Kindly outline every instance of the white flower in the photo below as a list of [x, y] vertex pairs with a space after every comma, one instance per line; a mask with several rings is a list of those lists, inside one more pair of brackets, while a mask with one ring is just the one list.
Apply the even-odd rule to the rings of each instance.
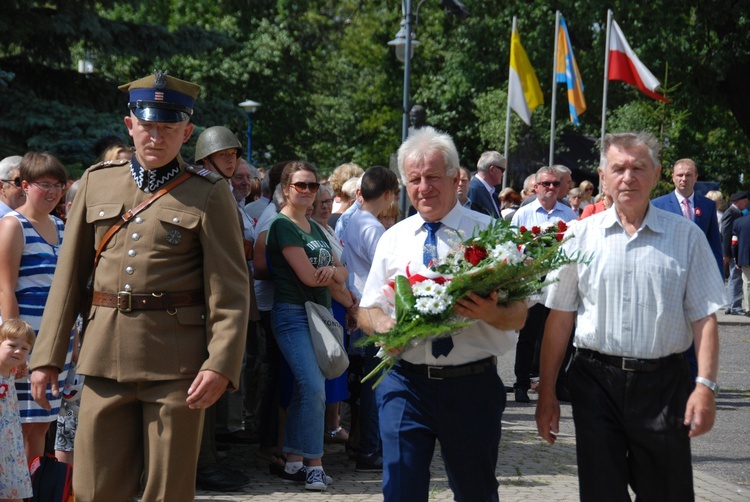
[[430, 279], [428, 279], [421, 282], [415, 284], [412, 288], [413, 294], [418, 297], [431, 296], [437, 296], [441, 294], [445, 289], [445, 287], [441, 285]]
[[544, 234], [557, 232], [557, 224], [555, 223], [550, 222], [546, 222], [542, 224], [541, 223], [540, 228], [542, 233]]
[[494, 263], [505, 262], [509, 265], [515, 265], [521, 263], [524, 259], [524, 255], [520, 252], [515, 244], [511, 242], [503, 242], [505, 243], [500, 243], [490, 250], [490, 255]]
[[420, 313], [428, 315], [437, 315], [442, 313], [450, 306], [450, 302], [453, 299], [448, 295], [443, 295], [436, 297], [421, 297], [416, 300], [415, 307]]

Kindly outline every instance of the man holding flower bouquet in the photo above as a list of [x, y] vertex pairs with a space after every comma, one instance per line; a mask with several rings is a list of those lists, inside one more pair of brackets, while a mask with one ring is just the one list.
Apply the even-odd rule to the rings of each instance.
[[[400, 359], [376, 388], [383, 453], [383, 491], [385, 500], [427, 501], [429, 493], [430, 466], [437, 438], [440, 442], [450, 484], [457, 500], [498, 500], [495, 472], [500, 437], [501, 417], [506, 404], [505, 388], [496, 370], [497, 357], [515, 346], [515, 332], [525, 323], [526, 307], [520, 300], [499, 305], [497, 293], [493, 292], [485, 297], [471, 293], [455, 301], [455, 313], [468, 319], [468, 325], [450, 336], [422, 339], [401, 349], [391, 349], [390, 354], [398, 353]], [[458, 154], [451, 137], [430, 127], [425, 127], [413, 133], [398, 150], [398, 163], [401, 176], [417, 214], [398, 223], [383, 235], [378, 245], [360, 304], [359, 326], [369, 335], [388, 332], [396, 325], [393, 298], [389, 298], [387, 284], [397, 276], [412, 276], [428, 264], [437, 261], [478, 231], [490, 225], [490, 218], [462, 207], [456, 196], [459, 174]]]

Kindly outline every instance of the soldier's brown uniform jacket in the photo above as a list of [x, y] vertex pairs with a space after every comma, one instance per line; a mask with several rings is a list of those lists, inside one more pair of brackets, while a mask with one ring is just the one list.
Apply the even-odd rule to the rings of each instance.
[[[238, 388], [249, 312], [249, 281], [235, 204], [228, 187], [219, 176], [204, 173], [192, 176], [139, 214], [115, 234], [103, 252], [95, 274], [94, 290], [111, 294], [128, 290], [135, 294], [191, 291], [203, 288], [206, 304], [178, 308], [173, 313], [165, 310], [137, 310], [122, 312], [116, 308], [92, 306], [78, 364], [78, 373], [124, 382], [191, 379], [201, 370], [211, 369], [229, 378], [231, 388]], [[68, 219], [65, 238], [31, 362], [31, 369], [46, 366], [63, 367], [70, 331], [80, 310], [97, 247], [104, 234], [126, 211], [152, 196], [137, 188], [126, 160], [93, 166], [84, 174]], [[186, 166], [178, 156], [182, 168], [196, 172], [197, 168]]]

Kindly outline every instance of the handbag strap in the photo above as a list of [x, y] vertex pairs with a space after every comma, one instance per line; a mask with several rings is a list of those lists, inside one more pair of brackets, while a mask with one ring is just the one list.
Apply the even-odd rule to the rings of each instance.
[[192, 174], [186, 171], [179, 176], [162, 187], [150, 197], [142, 202], [136, 207], [125, 212], [117, 222], [109, 228], [101, 240], [96, 252], [94, 259], [94, 268], [92, 272], [92, 276], [97, 266], [102, 253], [106, 246], [115, 234], [128, 222], [139, 213], [147, 208], [160, 198], [165, 195], [174, 188], [186, 181]]

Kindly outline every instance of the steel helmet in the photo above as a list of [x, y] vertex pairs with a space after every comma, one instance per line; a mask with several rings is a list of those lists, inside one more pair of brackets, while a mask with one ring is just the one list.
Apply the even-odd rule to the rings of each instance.
[[233, 148], [237, 149], [237, 158], [241, 157], [243, 153], [243, 149], [241, 144], [235, 135], [228, 128], [221, 126], [213, 126], [204, 130], [199, 136], [196, 144], [195, 157], [196, 162], [201, 161], [212, 154], [222, 150]]

